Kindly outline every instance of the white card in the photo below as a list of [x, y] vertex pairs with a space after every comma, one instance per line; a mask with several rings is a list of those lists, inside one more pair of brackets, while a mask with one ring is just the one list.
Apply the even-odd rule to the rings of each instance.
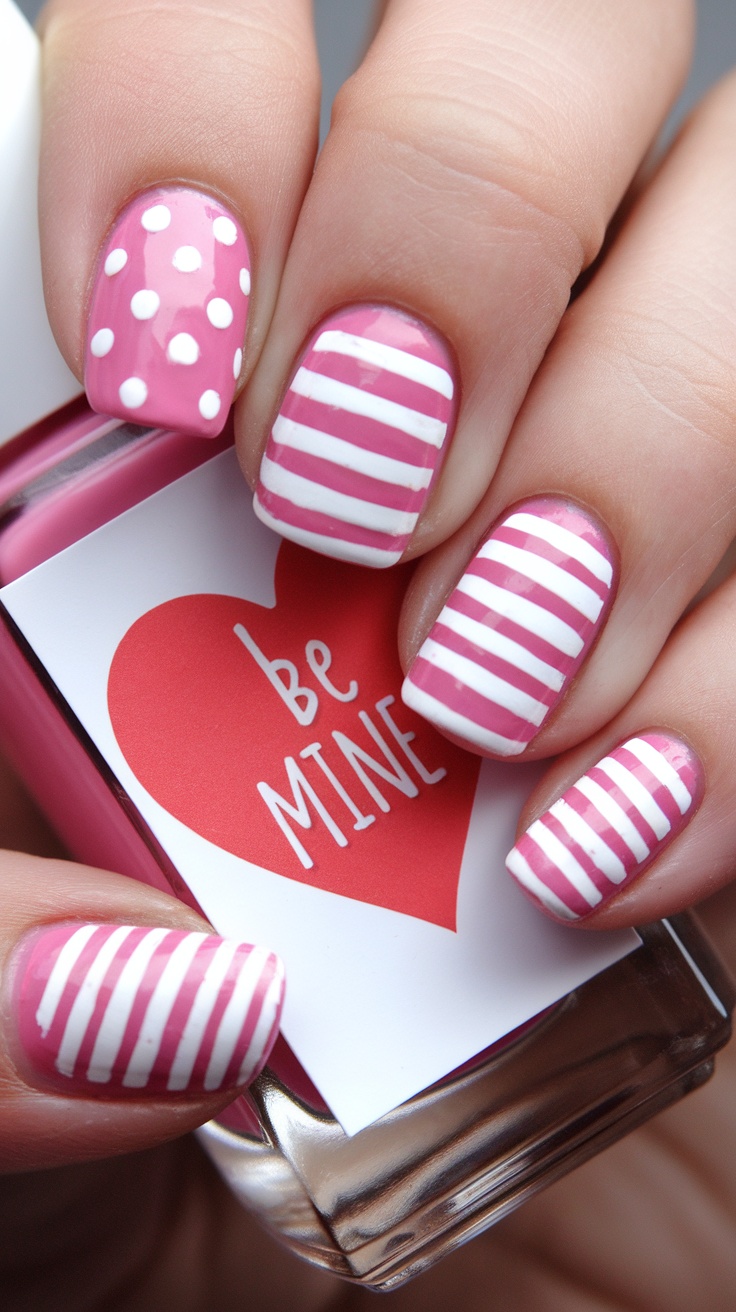
[[634, 932], [585, 933], [554, 925], [525, 900], [503, 869], [519, 812], [540, 768], [484, 762], [452, 746], [402, 704], [395, 646], [396, 617], [405, 580], [401, 572], [364, 570], [319, 558], [276, 537], [256, 521], [233, 451], [223, 453], [0, 591], [2, 601], [218, 931], [273, 947], [285, 960], [288, 985], [282, 1032], [347, 1134], [355, 1133], [463, 1063], [638, 946]]

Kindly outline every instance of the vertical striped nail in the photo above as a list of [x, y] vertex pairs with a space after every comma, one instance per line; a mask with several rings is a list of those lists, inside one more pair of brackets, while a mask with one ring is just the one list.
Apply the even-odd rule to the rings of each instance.
[[609, 544], [595, 521], [577, 506], [554, 497], [540, 497], [523, 503], [501, 521], [474, 556], [413, 662], [402, 689], [403, 701], [424, 717], [484, 752], [502, 756], [519, 755], [533, 739], [581, 665], [604, 620], [612, 599], [613, 567]]
[[97, 411], [145, 425], [165, 427], [198, 436], [216, 436], [224, 426], [241, 369], [250, 284], [250, 262], [245, 237], [233, 214], [215, 198], [188, 187], [159, 188], [137, 197], [122, 211], [102, 251], [90, 307], [84, 382], [91, 407]]
[[392, 308], [360, 305], [332, 316], [315, 333], [291, 382], [271, 432], [262, 463], [254, 503], [257, 516], [283, 536], [329, 556], [379, 568], [396, 564], [407, 546], [443, 458], [454, 420], [456, 390], [449, 353], [439, 337], [420, 322]]
[[20, 1041], [34, 1067], [65, 1091], [91, 1094], [100, 1090], [158, 1095], [177, 1092], [193, 1094], [248, 1084], [264, 1063], [276, 1035], [283, 998], [283, 967], [277, 957], [261, 948], [209, 934], [115, 925], [60, 925], [32, 934], [21, 948], [15, 995]]
[[669, 734], [648, 732], [625, 742], [588, 771], [524, 833], [507, 858], [507, 868], [527, 892], [554, 916], [573, 921], [589, 914], [644, 870], [690, 821], [702, 795], [703, 779], [701, 763], [689, 747]]

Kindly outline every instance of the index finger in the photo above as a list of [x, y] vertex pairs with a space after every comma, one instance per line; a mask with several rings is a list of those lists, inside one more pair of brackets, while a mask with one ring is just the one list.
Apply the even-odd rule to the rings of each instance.
[[[287, 249], [316, 149], [319, 80], [309, 0], [283, 0], [275, 7], [266, 0], [146, 0], [133, 8], [123, 0], [52, 0], [43, 17], [45, 107], [40, 186], [41, 232], [47, 306], [56, 338], [72, 370], [82, 378], [87, 313], [92, 309], [86, 365], [93, 408], [136, 421], [210, 432], [222, 427], [237, 384], [245, 345], [244, 379], [256, 358], [269, 321]], [[182, 425], [180, 393], [191, 386], [205, 403]], [[252, 283], [252, 311], [244, 344], [245, 304]]]

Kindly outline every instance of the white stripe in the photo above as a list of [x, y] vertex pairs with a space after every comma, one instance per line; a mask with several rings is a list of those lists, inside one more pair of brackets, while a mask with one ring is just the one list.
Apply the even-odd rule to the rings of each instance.
[[574, 787], [591, 802], [629, 848], [638, 861], [645, 860], [650, 854], [650, 849], [624, 810], [606, 790], [586, 775], [577, 781]]
[[60, 1073], [69, 1076], [73, 1074], [77, 1056], [96, 1005], [100, 988], [109, 967], [122, 944], [133, 931], [132, 926], [119, 926], [109, 937], [101, 947], [90, 967], [70, 1011], [55, 1065]]
[[506, 866], [510, 873], [541, 902], [552, 912], [561, 918], [575, 920], [579, 918], [578, 914], [566, 905], [534, 872], [526, 860], [515, 846], [509, 854], [506, 861]]
[[395, 536], [410, 536], [417, 521], [418, 513], [398, 510], [335, 491], [285, 469], [264, 456], [260, 467], [260, 481], [267, 490], [293, 503], [303, 509], [315, 511], [350, 524]]
[[342, 331], [333, 329], [322, 332], [312, 348], [316, 352], [324, 351], [351, 357], [419, 383], [439, 393], [448, 399], [452, 399], [454, 391], [453, 378], [444, 368], [405, 351], [378, 341]]
[[449, 605], [445, 605], [437, 621], [484, 651], [506, 661], [536, 679], [545, 686], [556, 692], [560, 691], [566, 678], [559, 670], [537, 657], [519, 643], [502, 634], [496, 629], [471, 618]]
[[415, 492], [428, 487], [434, 472], [433, 468], [422, 467], [388, 457], [281, 416], [274, 421], [271, 437], [278, 444], [329, 461], [335, 465], [394, 485], [406, 487]]
[[42, 1037], [46, 1037], [55, 1017], [57, 1009], [70, 975], [86, 944], [99, 927], [93, 923], [77, 929], [67, 940], [61, 949], [47, 982], [36, 1013], [36, 1020], [40, 1028]]
[[398, 562], [402, 554], [402, 550], [388, 550], [325, 535], [310, 531], [273, 516], [262, 504], [256, 492], [253, 501], [253, 508], [257, 516], [267, 527], [297, 543], [317, 552], [334, 558], [379, 568], [387, 568]]
[[693, 802], [693, 797], [681, 777], [663, 754], [645, 740], [635, 738], [625, 743], [624, 747], [637, 757], [641, 762], [671, 793], [681, 813], [686, 814]]
[[268, 988], [251, 1042], [241, 1064], [237, 1078], [238, 1086], [247, 1083], [262, 1059], [265, 1045], [270, 1035], [281, 999], [284, 979], [284, 967], [279, 959], [272, 980]]
[[578, 657], [585, 643], [575, 629], [534, 602], [489, 582], [477, 574], [466, 573], [457, 584], [458, 590], [470, 596], [489, 609], [517, 624], [569, 657]]
[[581, 865], [564, 845], [541, 821], [537, 820], [527, 829], [527, 836], [533, 840], [558, 870], [592, 908], [602, 900], [602, 895]]
[[568, 529], [543, 517], [527, 512], [516, 512], [503, 522], [503, 526], [531, 533], [555, 547], [579, 562], [597, 578], [609, 586], [612, 580], [613, 572], [611, 562], [591, 544]]
[[341, 410], [345, 412], [366, 417], [403, 432], [439, 449], [443, 444], [447, 429], [446, 422], [348, 384], [343, 383], [302, 367], [298, 370], [289, 390], [298, 395]]
[[572, 839], [586, 854], [597, 868], [614, 884], [620, 884], [626, 877], [628, 872], [621, 860], [602, 838], [562, 797], [549, 809], [549, 813], [559, 822]]
[[162, 927], [149, 931], [138, 944], [126, 962], [113, 989], [98, 1030], [87, 1071], [87, 1079], [96, 1083], [106, 1083], [110, 1080], [112, 1071], [138, 991], [156, 949], [170, 931]]
[[529, 743], [512, 740], [480, 726], [475, 722], [451, 709], [434, 697], [419, 688], [407, 677], [404, 681], [401, 694], [403, 702], [436, 725], [500, 756], [515, 756], [524, 751]]
[[184, 1090], [189, 1083], [207, 1025], [229, 967], [240, 944], [236, 941], [226, 940], [218, 948], [202, 980], [181, 1037], [170, 1071], [167, 1087], [169, 1091]]
[[537, 583], [573, 607], [593, 623], [597, 620], [603, 607], [603, 600], [589, 587], [567, 571], [530, 551], [491, 538], [482, 546], [477, 554], [478, 558], [492, 560], [504, 565]]
[[220, 1087], [232, 1057], [248, 1011], [268, 956], [266, 950], [255, 946], [241, 966], [234, 988], [218, 1027], [204, 1079], [204, 1089], [209, 1092]]
[[641, 784], [629, 770], [619, 762], [611, 757], [606, 757], [597, 764], [597, 768], [603, 771], [626, 795], [654, 831], [658, 839], [662, 839], [670, 832], [671, 826], [669, 821], [645, 786]]
[[167, 961], [150, 998], [122, 1081], [124, 1087], [142, 1088], [146, 1086], [152, 1069], [158, 1057], [162, 1038], [172, 1010], [198, 949], [207, 938], [207, 934], [192, 932], [179, 942]]
[[450, 675], [486, 699], [538, 727], [548, 713], [549, 707], [470, 659], [455, 652], [430, 637], [425, 640], [419, 652], [419, 656]]

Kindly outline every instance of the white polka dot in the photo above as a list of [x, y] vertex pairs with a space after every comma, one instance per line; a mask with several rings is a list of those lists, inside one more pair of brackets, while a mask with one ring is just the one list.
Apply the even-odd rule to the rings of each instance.
[[127, 251], [122, 248], [115, 248], [107, 255], [104, 265], [104, 271], [107, 276], [113, 276], [122, 270], [126, 264], [128, 259]]
[[122, 383], [119, 389], [120, 400], [125, 407], [129, 409], [136, 409], [143, 405], [147, 399], [148, 391], [146, 384], [142, 379], [134, 376], [127, 379]]
[[209, 389], [201, 395], [199, 402], [199, 411], [203, 418], [207, 420], [213, 420], [218, 414], [221, 407], [221, 399], [218, 393], [211, 389]]
[[112, 330], [108, 328], [102, 328], [95, 333], [90, 342], [90, 350], [92, 355], [98, 358], [106, 356], [112, 348], [114, 341], [114, 334]]
[[157, 293], [148, 289], [143, 289], [135, 293], [131, 300], [130, 307], [135, 318], [139, 320], [149, 320], [155, 315], [159, 308], [160, 304], [160, 299]]
[[227, 246], [231, 246], [236, 242], [238, 233], [236, 225], [231, 218], [220, 214], [213, 222], [213, 233], [216, 240], [221, 243]]
[[223, 298], [215, 297], [208, 302], [206, 309], [207, 316], [211, 324], [217, 328], [222, 329], [228, 328], [233, 323], [233, 310], [229, 303]]
[[171, 212], [167, 206], [163, 204], [157, 204], [144, 211], [141, 217], [141, 224], [149, 232], [159, 232], [165, 230], [169, 225], [171, 221]]
[[185, 331], [174, 336], [168, 344], [167, 355], [170, 361], [183, 365], [191, 365], [196, 363], [200, 354], [200, 349], [196, 339]]
[[235, 352], [233, 364], [233, 374], [236, 381], [239, 377], [242, 366], [243, 356], [243, 351], [239, 347]]
[[251, 279], [249, 270], [245, 268], [241, 268], [239, 276], [239, 281], [241, 290], [245, 296], [249, 295], [251, 287]]
[[181, 246], [175, 252], [172, 261], [175, 268], [179, 271], [186, 273], [198, 271], [201, 267], [202, 263], [202, 256], [195, 246]]

